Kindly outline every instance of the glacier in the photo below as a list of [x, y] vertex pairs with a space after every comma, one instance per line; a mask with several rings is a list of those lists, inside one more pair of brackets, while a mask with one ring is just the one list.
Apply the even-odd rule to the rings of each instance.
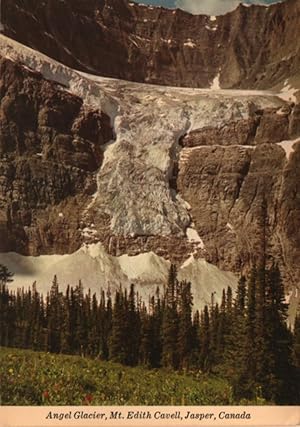
[[[185, 155], [190, 155], [192, 149], [180, 147], [180, 138], [193, 130], [212, 125], [221, 126], [230, 120], [247, 119], [254, 104], [256, 108], [279, 107], [285, 103], [274, 92], [222, 89], [217, 75], [210, 89], [177, 88], [136, 83], [97, 76], [73, 70], [42, 54], [0, 34], [0, 54], [12, 60], [20, 62], [30, 69], [39, 72], [46, 78], [62, 85], [62, 89], [82, 98], [87, 107], [99, 109], [109, 115], [116, 138], [105, 146], [104, 161], [97, 175], [97, 190], [83, 214], [82, 220], [88, 224], [82, 231], [85, 243], [76, 253], [65, 255], [42, 255], [38, 257], [26, 257], [13, 253], [0, 254], [0, 261], [15, 273], [14, 287], [27, 286], [36, 280], [39, 289], [46, 292], [54, 274], [58, 274], [59, 279], [63, 285], [75, 283], [82, 278], [85, 286], [98, 293], [101, 287], [137, 284], [141, 295], [145, 297], [155, 290], [154, 285], [162, 286], [166, 279], [170, 262], [151, 252], [133, 256], [110, 256], [98, 240], [97, 221], [103, 215], [110, 217], [110, 232], [112, 236], [166, 236], [175, 235], [191, 241], [205, 249], [205, 244], [194, 228], [188, 205], [169, 184], [175, 162], [184, 162]], [[224, 287], [231, 286], [236, 289], [237, 279], [233, 273], [223, 271], [201, 259], [196, 259], [191, 251], [190, 258], [179, 267], [179, 278], [192, 281], [196, 307], [209, 302], [212, 291], [217, 291], [216, 300], [220, 299]]]

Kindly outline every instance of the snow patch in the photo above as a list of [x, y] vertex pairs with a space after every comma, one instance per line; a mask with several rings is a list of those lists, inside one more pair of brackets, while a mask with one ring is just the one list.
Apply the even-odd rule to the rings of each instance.
[[189, 39], [185, 42], [184, 41], [184, 46], [187, 46], [192, 48], [196, 47], [196, 44], [192, 41]]
[[277, 115], [284, 116], [288, 116], [289, 114], [289, 113], [285, 107], [281, 107], [283, 108], [278, 109], [276, 112]]
[[226, 224], [227, 228], [229, 228], [230, 231], [234, 232], [234, 227], [229, 223]]
[[200, 248], [203, 249], [205, 248], [205, 246], [197, 231], [195, 229], [191, 228], [187, 228], [186, 233], [188, 240], [192, 243], [198, 243]]
[[170, 264], [152, 252], [149, 253], [145, 253], [135, 256], [122, 255], [118, 259], [118, 261], [122, 270], [127, 276], [131, 280], [149, 281], [149, 277], [153, 276], [153, 282], [157, 281], [159, 283], [164, 280], [166, 272], [166, 268]]
[[219, 90], [221, 89], [220, 84], [220, 74], [219, 72], [213, 80], [210, 88], [212, 90]]
[[181, 265], [181, 269], [182, 269], [189, 266], [191, 264], [195, 261], [194, 255], [193, 254]]
[[205, 27], [208, 31], [216, 31], [217, 30], [217, 26], [213, 27], [209, 27], [207, 24]]
[[[140, 296], [147, 302], [149, 296], [154, 294], [157, 286], [163, 287], [167, 280], [170, 262], [152, 252], [130, 257], [126, 255], [115, 257], [108, 255], [102, 245], [98, 243], [93, 245], [85, 245], [76, 252], [68, 255], [46, 255], [35, 257], [30, 256], [26, 257], [15, 253], [0, 254], [0, 262], [6, 265], [10, 271], [15, 272], [14, 280], [9, 287], [14, 290], [18, 288], [31, 286], [36, 280], [38, 290], [45, 294], [49, 291], [54, 275], [57, 275], [61, 290], [64, 291], [68, 284], [75, 286], [81, 278], [85, 290], [90, 288], [92, 293], [100, 294], [101, 289], [106, 289], [109, 285], [113, 293], [121, 285], [128, 288], [132, 282], [136, 285]], [[194, 308], [202, 308], [212, 292], [216, 290], [221, 300], [222, 289], [230, 286], [235, 290], [237, 286], [237, 279], [234, 274], [223, 271], [201, 259], [196, 261], [192, 255], [179, 269], [178, 280], [190, 280], [192, 284], [192, 290], [194, 297]]]
[[300, 142], [300, 138], [298, 138], [294, 140], [288, 140], [277, 143], [277, 145], [279, 145], [285, 151], [287, 160], [289, 160], [291, 155], [294, 151], [294, 146], [295, 144]]
[[[192, 290], [194, 301], [194, 309], [201, 307], [205, 304], [210, 304], [211, 300], [211, 294], [215, 291], [215, 302], [220, 302], [222, 297], [222, 291], [232, 284], [233, 280], [236, 283], [232, 273], [223, 272], [216, 267], [208, 263], [203, 259], [192, 259], [192, 256], [179, 271], [178, 276], [179, 280], [187, 280], [192, 282]], [[237, 285], [235, 283], [233, 287], [235, 291]]]
[[289, 79], [285, 80], [284, 85], [279, 94], [278, 95], [280, 98], [286, 101], [291, 102], [297, 102], [297, 98], [296, 98], [295, 94], [299, 89], [294, 88], [289, 82], [288, 80]]

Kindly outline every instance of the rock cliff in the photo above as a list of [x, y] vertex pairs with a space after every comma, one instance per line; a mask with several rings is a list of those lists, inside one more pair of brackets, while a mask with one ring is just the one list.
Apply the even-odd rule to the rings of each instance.
[[205, 244], [208, 260], [226, 269], [237, 270], [250, 263], [259, 262], [263, 250], [266, 250], [268, 261], [278, 261], [286, 275], [286, 282], [297, 282], [300, 275], [298, 260], [300, 256], [299, 234], [297, 230], [300, 225], [299, 182], [300, 138], [294, 139], [294, 121], [299, 113], [299, 105], [293, 108], [268, 109], [255, 112], [252, 118], [228, 124], [220, 128], [210, 127], [192, 132], [182, 140], [183, 147], [179, 164], [178, 189], [183, 198], [191, 205], [191, 212], [195, 225]]
[[95, 74], [135, 81], [177, 86], [200, 87], [210, 87], [214, 81], [224, 88], [270, 88], [289, 79], [292, 86], [299, 80], [300, 56], [300, 0], [289, 0], [269, 6], [246, 6], [241, 4], [236, 10], [223, 16], [211, 17], [203, 15], [195, 16], [181, 10], [172, 10], [141, 5], [124, 0], [2, 0], [2, 18], [5, 34], [26, 45], [42, 52], [62, 62], [70, 67]]
[[113, 138], [109, 117], [101, 112], [85, 108], [81, 99], [63, 90], [56, 84], [43, 78], [41, 74], [28, 69], [22, 65], [0, 57], [0, 219], [1, 234], [0, 251], [13, 251], [36, 255], [42, 252], [51, 253], [62, 253], [76, 250], [82, 241], [78, 228], [79, 214], [96, 188], [95, 174], [103, 160], [103, 145]]

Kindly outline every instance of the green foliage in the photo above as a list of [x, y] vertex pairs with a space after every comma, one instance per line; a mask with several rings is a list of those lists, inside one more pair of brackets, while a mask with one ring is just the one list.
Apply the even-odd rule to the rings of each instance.
[[[297, 384], [297, 369], [292, 362], [292, 335], [286, 324], [287, 310], [287, 305], [285, 304], [284, 291], [278, 267], [274, 266], [268, 269], [262, 264], [257, 270], [253, 269], [248, 283], [247, 292], [245, 292], [245, 282], [243, 278], [240, 282], [234, 304], [234, 312], [231, 322], [230, 332], [225, 338], [225, 362], [218, 368], [220, 372], [232, 382], [235, 398], [245, 397], [249, 399], [258, 396], [262, 396], [269, 401], [279, 404], [294, 404], [299, 403], [299, 388]], [[230, 313], [227, 308], [226, 317]]]
[[[2, 347], [0, 351], [1, 401], [2, 405], [156, 405], [227, 405], [238, 404], [233, 399], [230, 385], [226, 381], [200, 373], [182, 374], [174, 373], [160, 369], [148, 370], [141, 367], [131, 368], [109, 362], [102, 362], [76, 356], [57, 355]], [[258, 402], [254, 401], [245, 404], [254, 404]]]
[[[237, 401], [241, 399], [256, 400], [262, 398], [278, 404], [294, 404], [300, 401], [298, 382], [299, 376], [299, 319], [296, 320], [294, 337], [286, 326], [287, 306], [284, 297], [284, 291], [278, 267], [274, 266], [267, 270], [263, 263], [258, 269], [253, 268], [249, 279], [241, 278], [235, 298], [230, 287], [223, 291], [221, 305], [215, 304], [213, 292], [210, 306], [206, 305], [201, 313], [197, 312], [192, 316], [192, 304], [191, 282], [178, 282], [175, 265], [171, 267], [167, 284], [163, 297], [158, 291], [149, 300], [148, 308], [141, 300], [132, 285], [129, 292], [120, 285], [112, 301], [110, 293], [101, 292], [100, 301], [90, 291], [84, 293], [81, 281], [75, 288], [69, 286], [65, 293], [60, 292], [58, 281], [55, 276], [50, 291], [45, 298], [37, 292], [35, 284], [28, 290], [9, 291], [7, 284], [12, 276], [4, 269], [0, 293], [0, 345], [6, 347], [18, 347], [53, 353], [72, 354], [105, 360], [129, 366], [141, 366], [149, 368], [165, 368], [171, 371], [190, 372], [196, 380], [195, 371], [208, 375], [217, 374], [231, 383], [233, 396]], [[35, 385], [26, 383], [24, 391], [28, 386], [35, 397]], [[92, 393], [92, 377], [83, 384], [90, 384], [88, 393]], [[124, 376], [121, 370], [119, 380]]]

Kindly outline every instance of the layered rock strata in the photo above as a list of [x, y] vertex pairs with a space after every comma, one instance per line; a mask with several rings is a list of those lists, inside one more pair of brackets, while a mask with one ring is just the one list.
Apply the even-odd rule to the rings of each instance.
[[214, 81], [223, 88], [270, 88], [278, 84], [288, 83], [288, 79], [296, 76], [299, 84], [300, 52], [300, 0], [288, 0], [268, 7], [257, 5], [241, 5], [234, 11], [223, 16], [211, 17], [203, 15], [195, 16], [178, 9], [174, 10], [140, 5], [126, 0], [17, 0], [2, 0], [2, 20], [5, 34], [26, 45], [40, 51], [73, 68], [99, 75], [135, 81], [167, 85], [197, 87], [210, 87]]

